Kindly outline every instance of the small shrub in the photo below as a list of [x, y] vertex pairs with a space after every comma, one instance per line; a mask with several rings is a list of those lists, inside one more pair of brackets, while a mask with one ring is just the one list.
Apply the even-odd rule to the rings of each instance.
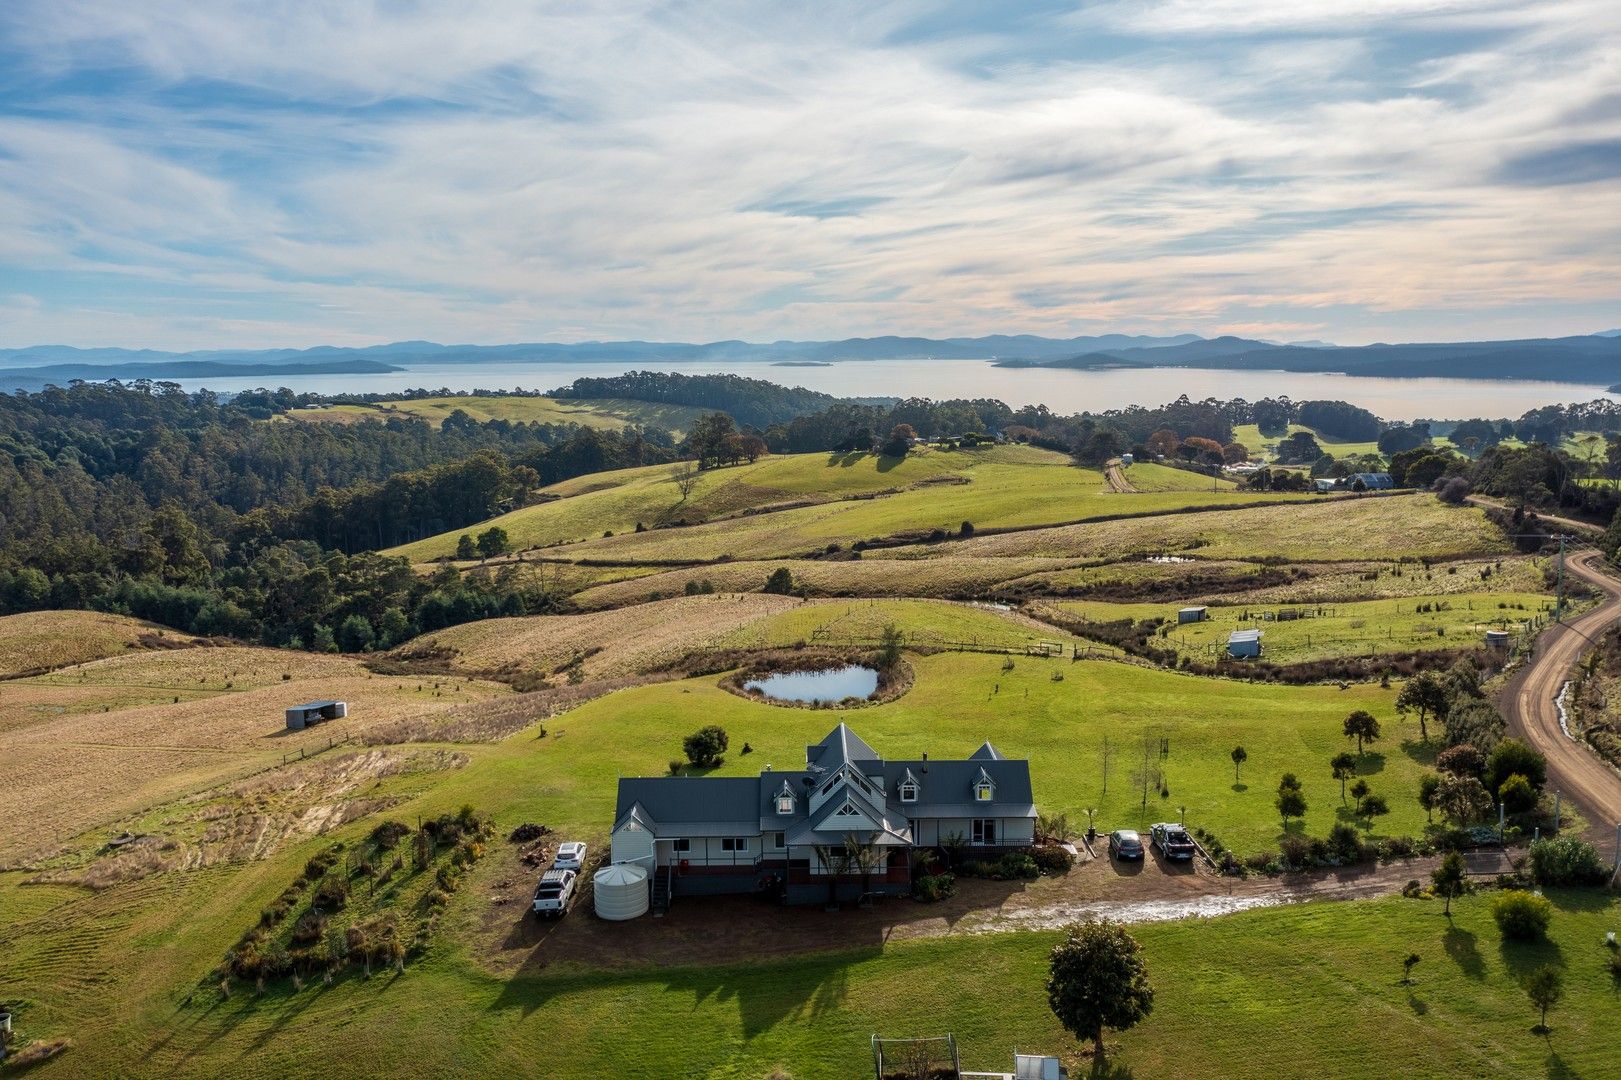
[[915, 880], [913, 894], [915, 899], [921, 902], [929, 903], [941, 901], [953, 895], [955, 891], [955, 878], [953, 874], [947, 872], [938, 874], [925, 875]]
[[1246, 869], [1258, 873], [1267, 873], [1279, 856], [1269, 851], [1261, 851], [1246, 857], [1243, 862]]
[[956, 871], [960, 876], [976, 878], [987, 878], [992, 876], [992, 865], [979, 860], [970, 860], [961, 864]]
[[1029, 852], [1010, 852], [1005, 854], [994, 864], [991, 876], [997, 880], [1009, 880], [1034, 879], [1040, 875], [1040, 867]]
[[374, 828], [369, 837], [372, 844], [380, 850], [393, 850], [403, 838], [410, 833], [410, 828], [406, 824], [396, 821], [385, 821]]
[[1055, 874], [1067, 873], [1074, 866], [1074, 857], [1064, 848], [1054, 845], [1048, 845], [1034, 848], [1030, 856], [1042, 873]]
[[1308, 837], [1291, 834], [1283, 837], [1279, 842], [1280, 850], [1280, 857], [1285, 864], [1291, 867], [1298, 868], [1308, 865], [1311, 859], [1311, 850], [1312, 842]]
[[671, 759], [668, 763], [668, 773], [673, 776], [680, 775], [686, 764], [685, 762], [679, 759]]
[[1495, 897], [1492, 902], [1492, 915], [1505, 940], [1538, 941], [1545, 936], [1552, 914], [1552, 903], [1543, 897], [1519, 890], [1508, 890]]
[[1331, 828], [1327, 843], [1334, 856], [1344, 863], [1353, 863], [1361, 861], [1365, 854], [1363, 841], [1358, 831], [1352, 826], [1344, 822], [1338, 822]]
[[292, 929], [290, 940], [297, 945], [308, 945], [321, 941], [324, 937], [328, 921], [325, 915], [314, 911], [310, 911], [301, 916]]
[[314, 895], [313, 904], [324, 911], [340, 910], [346, 906], [350, 893], [348, 881], [340, 874], [330, 874], [322, 879]]
[[1597, 885], [1603, 883], [1608, 876], [1607, 870], [1594, 847], [1572, 834], [1534, 841], [1529, 848], [1531, 876], [1535, 882], [1542, 885], [1559, 886]]

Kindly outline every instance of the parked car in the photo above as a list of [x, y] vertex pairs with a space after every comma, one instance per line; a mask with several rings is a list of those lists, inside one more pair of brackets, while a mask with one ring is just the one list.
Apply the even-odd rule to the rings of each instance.
[[553, 869], [580, 871], [583, 867], [587, 850], [587, 844], [580, 842], [564, 842], [559, 845], [553, 864]]
[[1146, 854], [1139, 834], [1135, 830], [1121, 829], [1108, 833], [1108, 851], [1112, 858], [1123, 860], [1142, 860]]
[[1190, 836], [1180, 824], [1172, 823], [1158, 823], [1151, 827], [1152, 843], [1165, 858], [1172, 860], [1190, 860], [1194, 857], [1196, 849]]
[[532, 911], [538, 916], [556, 918], [566, 914], [575, 894], [577, 875], [575, 871], [554, 869], [545, 872], [540, 879], [532, 905]]

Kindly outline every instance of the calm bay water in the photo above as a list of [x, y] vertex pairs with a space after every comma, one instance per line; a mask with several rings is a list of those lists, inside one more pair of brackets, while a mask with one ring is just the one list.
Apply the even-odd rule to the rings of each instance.
[[423, 365], [392, 373], [180, 380], [184, 388], [232, 392], [268, 385], [315, 393], [386, 393], [419, 388], [461, 390], [551, 390], [586, 376], [608, 376], [632, 369], [702, 374], [723, 372], [845, 396], [998, 398], [1014, 407], [1043, 404], [1060, 413], [1165, 404], [1183, 393], [1195, 400], [1289, 396], [1293, 400], [1334, 399], [1350, 401], [1390, 420], [1515, 417], [1540, 406], [1605, 398], [1620, 400], [1602, 387], [1539, 381], [1509, 381], [1436, 378], [1390, 379], [1315, 373], [1189, 369], [1123, 369], [1104, 371], [1060, 371], [998, 368], [983, 360], [848, 361], [819, 367], [782, 366], [768, 363], [536, 363]]

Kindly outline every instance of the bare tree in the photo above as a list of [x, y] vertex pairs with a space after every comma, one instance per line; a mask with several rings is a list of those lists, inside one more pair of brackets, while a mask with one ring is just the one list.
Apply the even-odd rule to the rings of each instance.
[[672, 475], [675, 483], [681, 494], [681, 502], [686, 501], [697, 481], [699, 474], [697, 464], [690, 460], [685, 460], [678, 463]]
[[1160, 762], [1159, 753], [1161, 744], [1160, 739], [1145, 732], [1142, 737], [1142, 757], [1140, 767], [1133, 772], [1132, 781], [1135, 785], [1140, 784], [1142, 791], [1142, 808], [1146, 809], [1150, 789], [1159, 790], [1163, 785], [1163, 772]]

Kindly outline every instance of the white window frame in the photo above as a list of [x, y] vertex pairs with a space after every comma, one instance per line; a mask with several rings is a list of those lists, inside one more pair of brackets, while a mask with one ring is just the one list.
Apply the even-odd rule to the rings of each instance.
[[914, 803], [918, 801], [919, 789], [917, 784], [910, 781], [901, 783], [899, 790], [900, 799], [902, 803]]
[[776, 798], [776, 811], [779, 816], [791, 816], [795, 811], [795, 798], [790, 794], [779, 794]]
[[691, 849], [691, 842], [690, 838], [676, 838], [672, 840], [672, 850], [677, 853], [690, 853]]
[[772, 843], [771, 845], [773, 850], [782, 850], [786, 847], [785, 840], [785, 832], [777, 831], [772, 834]]
[[996, 836], [997, 831], [995, 818], [982, 818], [978, 819], [971, 819], [971, 842], [976, 845], [987, 846], [995, 845], [997, 841]]
[[722, 837], [721, 842], [721, 852], [726, 853], [732, 853], [747, 854], [749, 850], [749, 841], [747, 837]]
[[994, 785], [988, 781], [982, 780], [975, 783], [975, 798], [977, 802], [989, 802], [994, 800]]

